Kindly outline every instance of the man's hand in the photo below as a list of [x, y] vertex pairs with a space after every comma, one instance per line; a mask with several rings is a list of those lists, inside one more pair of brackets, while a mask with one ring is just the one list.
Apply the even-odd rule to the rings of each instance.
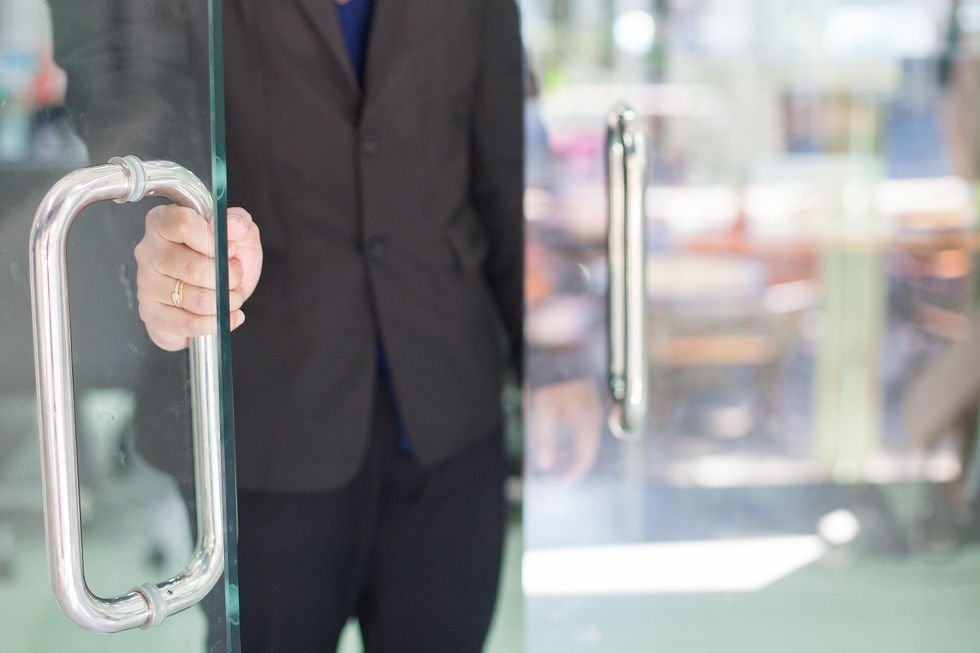
[[[215, 333], [216, 309], [215, 246], [213, 228], [191, 209], [171, 205], [156, 207], [147, 213], [145, 235], [134, 251], [138, 267], [137, 278], [139, 313], [153, 342], [162, 349], [176, 351], [187, 348], [190, 338]], [[262, 249], [259, 230], [246, 210], [235, 207], [228, 209], [228, 271], [230, 294], [230, 320], [232, 331], [242, 325], [245, 318], [242, 306], [255, 290], [262, 269]], [[179, 281], [184, 282], [180, 307], [174, 306], [173, 295]]]
[[531, 452], [533, 464], [540, 470], [568, 482], [574, 482], [585, 476], [593, 466], [597, 457], [603, 431], [603, 408], [596, 382], [590, 379], [578, 379], [545, 386], [533, 391], [531, 397]]

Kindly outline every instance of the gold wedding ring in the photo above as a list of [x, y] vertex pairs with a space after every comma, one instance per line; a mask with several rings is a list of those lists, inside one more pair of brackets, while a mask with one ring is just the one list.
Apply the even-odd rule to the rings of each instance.
[[178, 280], [175, 286], [171, 296], [172, 303], [174, 307], [178, 308], [182, 307], [183, 298], [184, 280]]

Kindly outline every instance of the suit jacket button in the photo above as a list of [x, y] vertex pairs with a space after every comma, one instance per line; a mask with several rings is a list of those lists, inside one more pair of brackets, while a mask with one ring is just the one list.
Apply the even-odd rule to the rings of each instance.
[[376, 154], [380, 149], [380, 143], [374, 136], [366, 135], [361, 139], [361, 150], [364, 154], [371, 155]]
[[383, 257], [385, 250], [386, 242], [384, 237], [375, 235], [369, 238], [366, 243], [366, 252], [369, 259], [373, 261], [378, 261]]

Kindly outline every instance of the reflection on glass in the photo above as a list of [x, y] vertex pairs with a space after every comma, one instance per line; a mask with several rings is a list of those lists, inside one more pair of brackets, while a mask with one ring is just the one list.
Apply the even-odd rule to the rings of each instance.
[[[605, 435], [592, 473], [576, 484], [561, 482], [561, 464], [542, 471], [529, 461], [525, 508], [527, 651], [971, 651], [980, 637], [973, 608], [980, 597], [980, 447], [975, 447], [980, 396], [980, 323], [976, 316], [976, 193], [980, 75], [976, 3], [735, 0], [523, 1], [524, 29], [534, 90], [527, 114], [528, 311], [526, 337], [531, 381], [586, 375], [604, 383], [606, 262], [602, 118], [616, 102], [628, 101], [647, 119], [652, 151], [648, 212], [651, 425], [644, 441], [630, 445]], [[652, 16], [650, 48], [630, 47], [640, 30], [621, 21], [639, 12]], [[529, 448], [538, 435], [529, 416]]]
[[[173, 617], [158, 629], [102, 637], [83, 631], [63, 617], [49, 586], [43, 529], [28, 264], [28, 233], [35, 210], [48, 189], [67, 172], [126, 154], [180, 162], [211, 186], [212, 145], [208, 0], [86, 0], [0, 0], [0, 633], [5, 653], [230, 650], [222, 582], [206, 604]], [[143, 234], [143, 216], [151, 203], [128, 207], [102, 203], [84, 210], [70, 232], [68, 248], [76, 416], [85, 570], [91, 591], [102, 596], [122, 595], [141, 583], [163, 580], [185, 566], [194, 545], [193, 470], [190, 462], [191, 402], [186, 354], [165, 354], [150, 343], [137, 316], [133, 248]]]

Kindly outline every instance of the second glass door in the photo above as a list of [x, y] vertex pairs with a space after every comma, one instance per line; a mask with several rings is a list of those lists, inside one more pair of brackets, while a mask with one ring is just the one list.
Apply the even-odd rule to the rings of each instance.
[[[973, 651], [980, 640], [980, 539], [977, 422], [980, 388], [976, 310], [976, 139], [978, 3], [971, 2], [875, 2], [748, 0], [523, 0], [522, 9], [531, 78], [527, 114], [527, 346], [530, 379], [589, 379], [601, 390], [604, 414], [586, 424], [542, 424], [534, 412], [549, 385], [531, 385], [528, 398], [523, 572], [528, 652], [762, 652]], [[644, 427], [632, 437], [617, 437], [610, 364], [623, 318], [607, 300], [625, 278], [608, 240], [624, 238], [607, 221], [623, 182], [610, 173], [607, 115], [624, 103], [649, 144], [645, 205], [645, 335], [631, 355], [643, 355], [647, 393]]]

